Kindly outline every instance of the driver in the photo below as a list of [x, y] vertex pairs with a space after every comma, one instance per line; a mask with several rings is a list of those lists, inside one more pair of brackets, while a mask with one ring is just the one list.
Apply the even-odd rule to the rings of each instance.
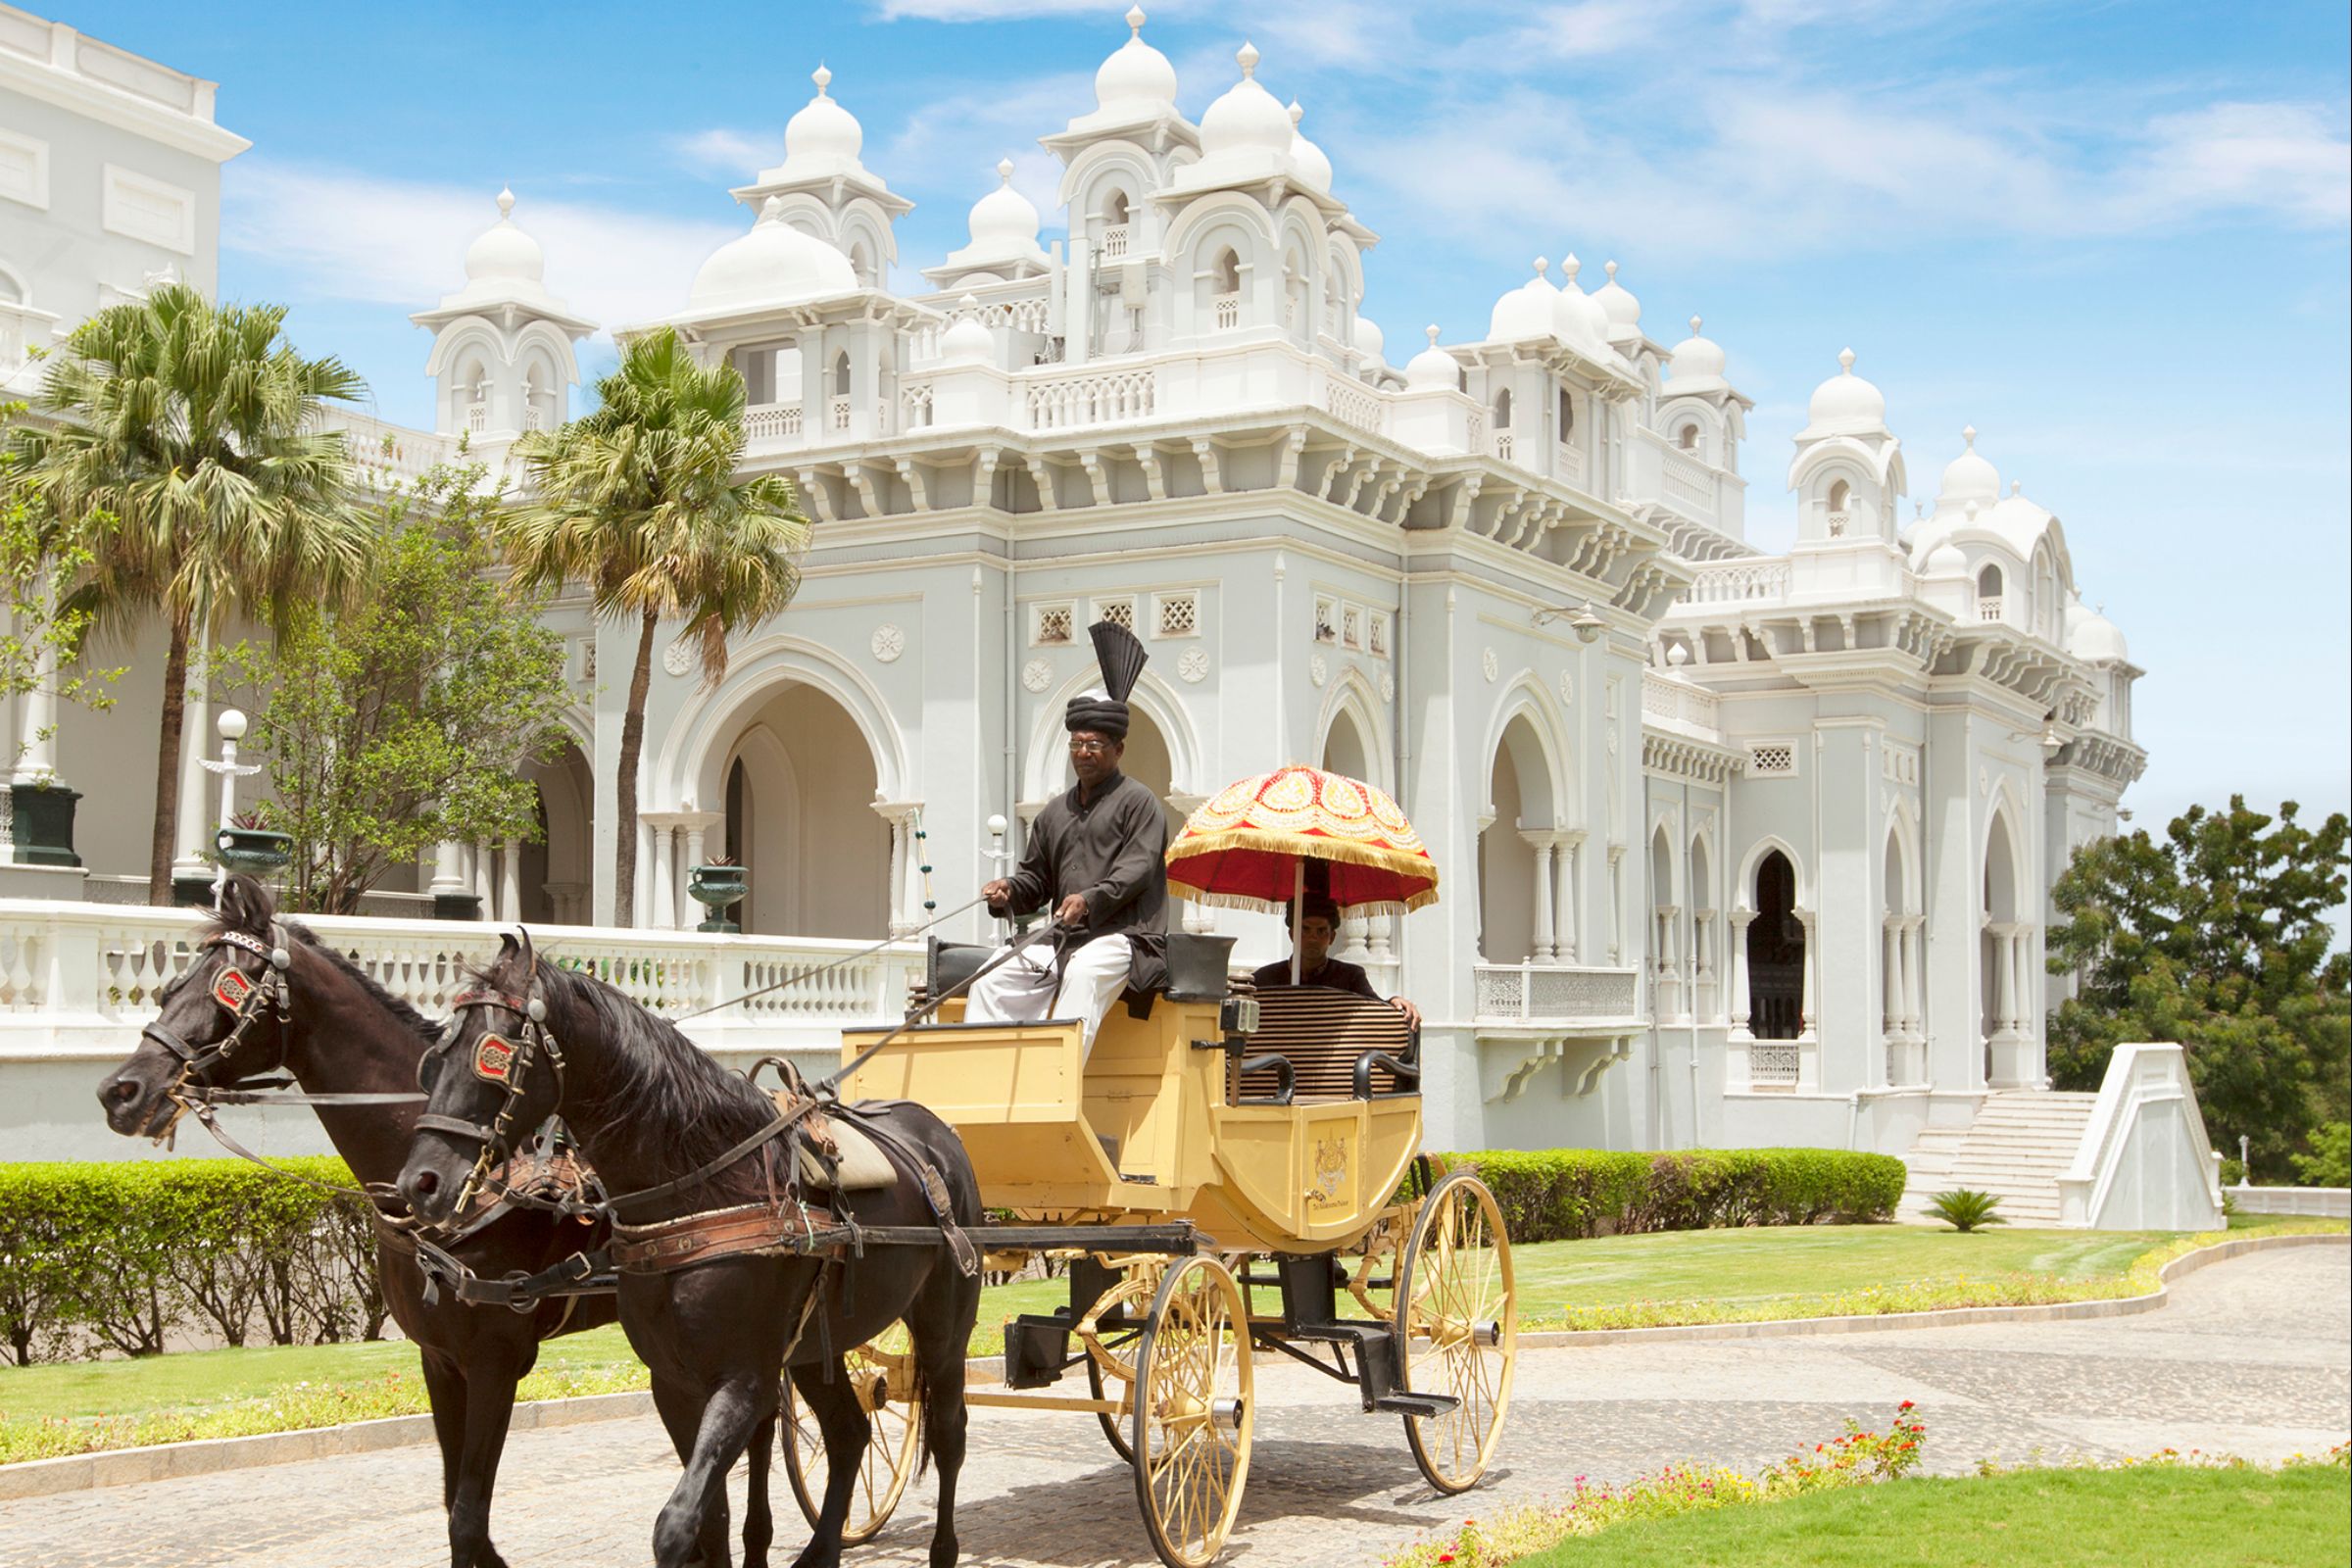
[[1124, 989], [1154, 990], [1164, 984], [1166, 821], [1151, 790], [1119, 770], [1131, 715], [1126, 700], [1147, 658], [1141, 644], [1123, 628], [1105, 620], [1091, 626], [1105, 688], [1071, 699], [1064, 715], [1075, 786], [1044, 807], [1032, 825], [1021, 862], [1010, 877], [989, 881], [981, 890], [992, 912], [1001, 917], [1048, 908], [1059, 929], [1052, 943], [1033, 942], [977, 978], [967, 995], [966, 1022], [1002, 1022], [1076, 1017], [1084, 1023], [1084, 1050], [1090, 1054], [1105, 1011]]

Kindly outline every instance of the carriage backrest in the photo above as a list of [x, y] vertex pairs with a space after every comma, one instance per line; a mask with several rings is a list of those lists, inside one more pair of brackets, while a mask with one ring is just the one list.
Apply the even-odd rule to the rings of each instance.
[[[1403, 1014], [1391, 1004], [1351, 993], [1318, 987], [1274, 987], [1257, 992], [1259, 1026], [1248, 1038], [1250, 1054], [1277, 1054], [1291, 1062], [1298, 1100], [1350, 1099], [1355, 1093], [1356, 1064], [1372, 1052], [1411, 1062], [1416, 1033]], [[1246, 1073], [1229, 1068], [1228, 1099], [1236, 1102], [1265, 1098], [1275, 1092], [1278, 1074], [1268, 1068]], [[1411, 1091], [1384, 1063], [1374, 1062], [1368, 1082], [1373, 1096]]]

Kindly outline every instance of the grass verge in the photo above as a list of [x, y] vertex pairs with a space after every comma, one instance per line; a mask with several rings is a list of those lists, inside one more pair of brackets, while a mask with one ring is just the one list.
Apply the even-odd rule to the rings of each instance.
[[[1999, 1229], [1967, 1235], [1910, 1227], [1815, 1227], [1657, 1234], [1541, 1244], [1515, 1250], [1524, 1329], [1635, 1327], [1720, 1323], [2128, 1297], [2153, 1290], [2161, 1264], [2223, 1236]], [[181, 1352], [159, 1357], [0, 1369], [0, 1463], [147, 1445], [312, 1428], [428, 1409], [415, 1347], [402, 1342]], [[615, 1326], [549, 1342], [519, 1396], [537, 1399], [642, 1389], [646, 1375]], [[1049, 1310], [1066, 1297], [1058, 1280], [1018, 1282], [986, 1291], [971, 1353], [999, 1353], [1004, 1320], [1014, 1312]], [[2264, 1218], [2234, 1224], [2229, 1236], [2343, 1232], [2343, 1223]]]

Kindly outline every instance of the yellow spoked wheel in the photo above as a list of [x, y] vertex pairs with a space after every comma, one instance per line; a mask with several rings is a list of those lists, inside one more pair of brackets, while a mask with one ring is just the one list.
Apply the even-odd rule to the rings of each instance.
[[1139, 1349], [1130, 1441], [1139, 1504], [1157, 1554], [1171, 1568], [1203, 1568], [1217, 1557], [1232, 1527], [1243, 1494], [1253, 1429], [1253, 1384], [1247, 1313], [1234, 1276], [1214, 1257], [1193, 1256], [1170, 1265], [1162, 1279]]
[[1421, 1206], [1396, 1274], [1395, 1318], [1405, 1391], [1451, 1396], [1455, 1405], [1444, 1414], [1405, 1417], [1406, 1432], [1417, 1465], [1441, 1494], [1460, 1493], [1476, 1483], [1492, 1460], [1506, 1415], [1515, 1361], [1516, 1297], [1509, 1244], [1495, 1200], [1487, 1187], [1468, 1172], [1454, 1172], [1439, 1182]]
[[[843, 1544], [858, 1544], [872, 1539], [889, 1519], [915, 1469], [921, 1409], [914, 1394], [910, 1336], [903, 1324], [895, 1324], [882, 1335], [844, 1355], [845, 1371], [870, 1425], [870, 1437], [851, 1498], [842, 1536]], [[823, 1436], [814, 1413], [800, 1400], [788, 1375], [784, 1381], [779, 1425], [786, 1472], [804, 1514], [813, 1528], [819, 1516], [829, 1471]]]

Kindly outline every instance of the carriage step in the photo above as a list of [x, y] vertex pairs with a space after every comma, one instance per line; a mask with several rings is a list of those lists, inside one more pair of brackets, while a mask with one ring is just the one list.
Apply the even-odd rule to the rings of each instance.
[[1455, 1396], [1436, 1394], [1419, 1394], [1398, 1392], [1382, 1396], [1373, 1401], [1372, 1408], [1378, 1412], [1398, 1413], [1416, 1417], [1436, 1417], [1449, 1413], [1459, 1406], [1460, 1401]]

